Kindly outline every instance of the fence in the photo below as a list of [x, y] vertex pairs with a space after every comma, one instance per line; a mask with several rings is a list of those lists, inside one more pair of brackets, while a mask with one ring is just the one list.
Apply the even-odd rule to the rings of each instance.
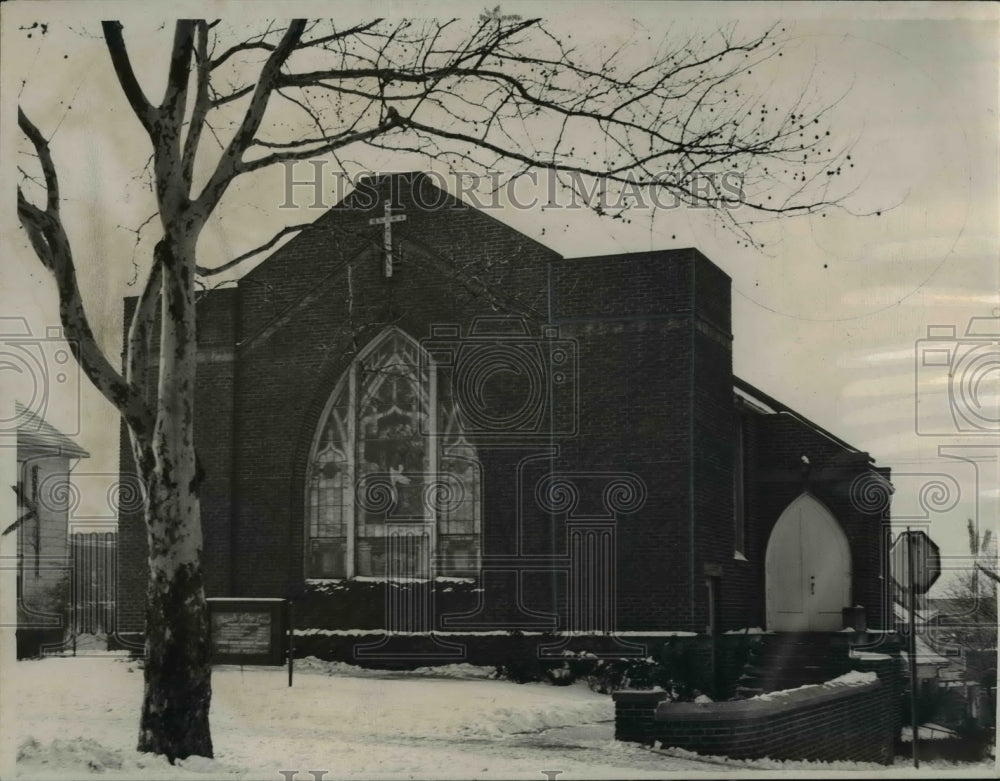
[[72, 560], [68, 626], [71, 635], [96, 634], [113, 635], [116, 630], [117, 536], [115, 532], [92, 532], [71, 534], [71, 556]]

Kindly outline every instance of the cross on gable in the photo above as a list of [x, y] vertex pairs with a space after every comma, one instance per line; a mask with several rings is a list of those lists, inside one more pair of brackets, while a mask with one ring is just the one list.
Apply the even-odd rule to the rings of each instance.
[[384, 251], [384, 273], [386, 278], [391, 278], [393, 271], [393, 261], [392, 254], [393, 248], [391, 230], [391, 224], [395, 222], [400, 222], [406, 219], [405, 215], [391, 215], [392, 208], [388, 200], [383, 203], [384, 211], [384, 217], [370, 218], [368, 222], [371, 225], [384, 225], [383, 243]]

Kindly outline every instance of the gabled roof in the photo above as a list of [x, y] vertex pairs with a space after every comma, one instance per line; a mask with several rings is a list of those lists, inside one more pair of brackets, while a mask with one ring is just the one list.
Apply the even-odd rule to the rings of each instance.
[[[256, 279], [270, 273], [269, 265], [274, 261], [301, 251], [311, 241], [329, 244], [329, 232], [347, 212], [370, 213], [378, 217], [382, 215], [380, 206], [387, 194], [382, 190], [393, 187], [398, 189], [389, 191], [400, 203], [393, 203], [394, 208], [398, 206], [417, 205], [420, 210], [429, 211], [459, 209], [476, 215], [486, 223], [495, 223], [552, 256], [561, 257], [555, 250], [509, 224], [499, 217], [500, 210], [480, 208], [439, 185], [440, 178], [419, 170], [379, 173], [369, 172], [354, 181], [352, 189], [288, 241], [268, 253], [239, 276], [239, 281]], [[381, 239], [374, 234], [372, 239], [357, 243], [367, 252], [380, 250]], [[435, 193], [432, 197], [426, 194], [420, 196], [429, 200], [414, 200], [414, 193], [428, 187]], [[400, 239], [410, 244], [416, 244], [414, 235], [405, 235]], [[426, 252], [427, 246], [419, 246], [420, 250]], [[449, 272], [454, 273], [456, 269], [450, 266]]]
[[18, 401], [15, 406], [18, 423], [17, 443], [19, 460], [24, 457], [63, 456], [69, 458], [87, 458], [91, 455], [72, 440]]

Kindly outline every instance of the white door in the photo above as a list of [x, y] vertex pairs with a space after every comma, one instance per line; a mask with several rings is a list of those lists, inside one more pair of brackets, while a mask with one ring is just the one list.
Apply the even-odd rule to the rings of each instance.
[[788, 506], [775, 524], [768, 543], [765, 563], [767, 626], [771, 631], [836, 631], [842, 628], [842, 608], [851, 606], [851, 557], [847, 539], [840, 525], [828, 510], [809, 494], [803, 494]]

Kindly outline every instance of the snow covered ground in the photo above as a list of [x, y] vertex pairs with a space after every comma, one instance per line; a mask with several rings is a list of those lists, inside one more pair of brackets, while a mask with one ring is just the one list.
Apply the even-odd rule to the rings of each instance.
[[[267, 779], [271, 781], [319, 779], [525, 778], [653, 778], [704, 773], [731, 776], [735, 770], [766, 776], [766, 770], [857, 771], [866, 776], [906, 771], [905, 763], [889, 769], [879, 765], [726, 760], [667, 749], [659, 751], [613, 741], [613, 703], [609, 696], [596, 694], [580, 683], [564, 687], [493, 680], [486, 669], [463, 665], [404, 673], [364, 670], [347, 665], [305, 660], [297, 662], [294, 688], [288, 688], [285, 668], [219, 666], [213, 675], [212, 723], [216, 759], [191, 758], [172, 767], [161, 758], [134, 751], [143, 674], [136, 664], [120, 656], [95, 655], [28, 661], [4, 666], [1, 683], [4, 760], [18, 760], [0, 771], [3, 778], [78, 778], [83, 777], [160, 779], [189, 778]], [[993, 765], [949, 766], [952, 775], [993, 777]], [[947, 766], [936, 764], [924, 769], [931, 776]], [[562, 771], [556, 777], [542, 771]]]

